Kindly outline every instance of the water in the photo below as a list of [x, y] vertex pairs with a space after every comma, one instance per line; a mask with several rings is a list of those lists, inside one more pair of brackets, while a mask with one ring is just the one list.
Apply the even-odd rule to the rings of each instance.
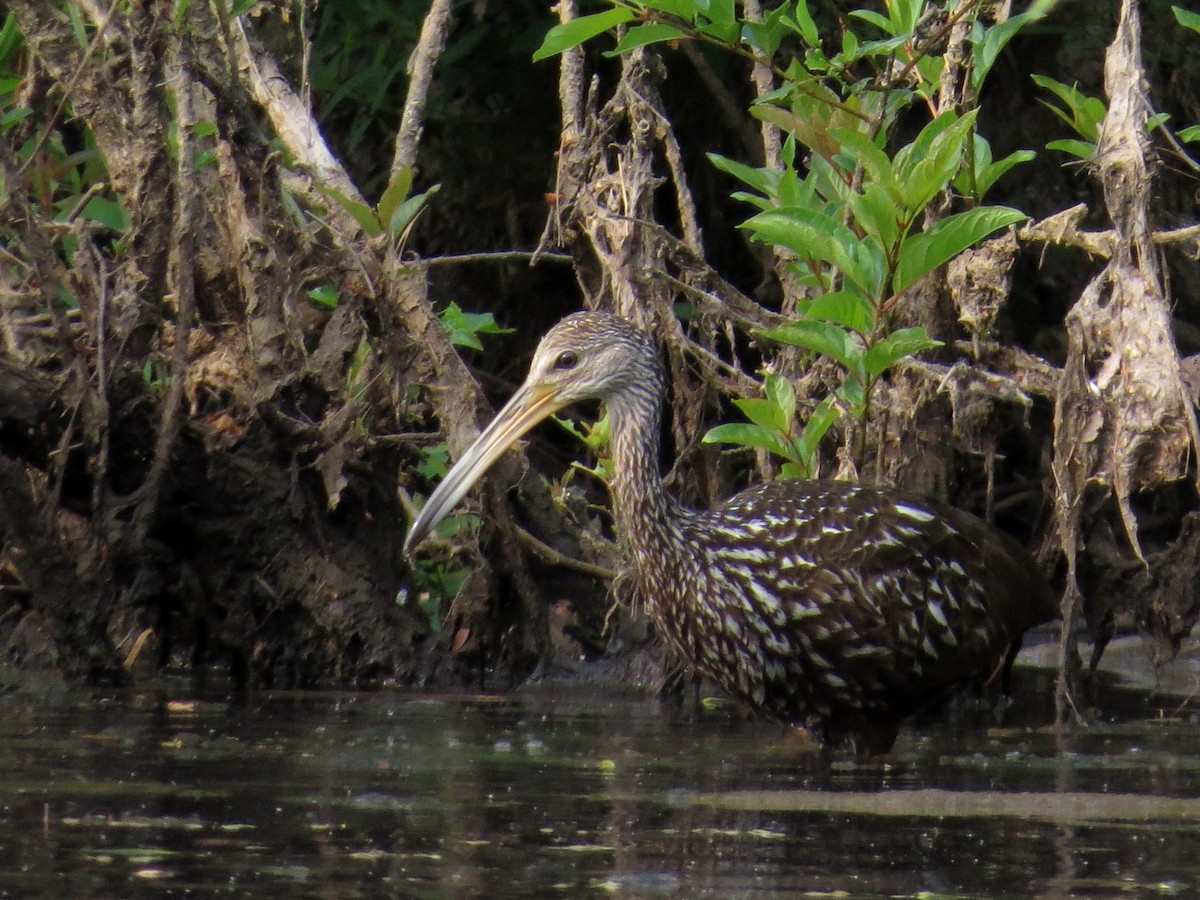
[[[1109, 689], [1104, 708], [1117, 707], [1107, 723], [1059, 735], [1050, 725], [1047, 703], [1026, 703], [1005, 728], [937, 724], [904, 730], [893, 754], [867, 763], [821, 755], [799, 735], [768, 723], [743, 720], [727, 707], [680, 713], [644, 697], [548, 687], [512, 696], [418, 696], [399, 694], [271, 693], [236, 702], [167, 690], [66, 696], [54, 701], [0, 697], [0, 897], [260, 896], [265, 897], [844, 897], [1193, 896], [1200, 894], [1200, 734], [1195, 699]], [[1049, 675], [1022, 672], [1021, 696], [1050, 696]]]

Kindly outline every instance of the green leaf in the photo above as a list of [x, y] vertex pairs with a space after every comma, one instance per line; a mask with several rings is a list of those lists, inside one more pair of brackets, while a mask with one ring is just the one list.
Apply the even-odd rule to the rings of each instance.
[[744, 423], [728, 423], [711, 428], [702, 438], [702, 443], [719, 443], [765, 450], [784, 459], [792, 459], [794, 451], [790, 440], [780, 432], [773, 428]]
[[744, 43], [759, 51], [762, 56], [768, 59], [774, 56], [784, 36], [780, 28], [769, 23], [745, 22], [742, 27], [742, 38]]
[[602, 12], [577, 18], [568, 22], [562, 23], [551, 28], [532, 58], [535, 62], [554, 56], [583, 43], [609, 30], [634, 19], [635, 15], [634, 10], [624, 7], [618, 7]]
[[1193, 125], [1180, 130], [1176, 136], [1182, 141], [1186, 143], [1191, 142], [1200, 141], [1200, 125]]
[[833, 128], [827, 133], [841, 144], [839, 155], [846, 157], [849, 163], [845, 168], [849, 173], [855, 171], [859, 165], [863, 168], [868, 181], [879, 184], [890, 192], [897, 192], [896, 175], [891, 158], [865, 134], [855, 129], [841, 128]]
[[767, 372], [764, 382], [764, 391], [769, 401], [781, 412], [780, 429], [785, 432], [790, 432], [796, 405], [796, 400], [794, 388], [790, 379], [776, 373]]
[[1038, 0], [1026, 12], [1012, 17], [1001, 23], [985, 30], [979, 38], [972, 35], [973, 50], [972, 55], [973, 65], [971, 75], [972, 85], [978, 90], [982, 85], [1001, 51], [1022, 28], [1031, 23], [1043, 19], [1057, 4], [1058, 0]]
[[1178, 22], [1185, 27], [1195, 32], [1200, 33], [1200, 14], [1182, 9], [1183, 8], [1173, 6], [1172, 10]]
[[1064, 105], [1060, 107], [1044, 101], [1041, 102], [1072, 127], [1081, 138], [1093, 142], [1098, 139], [1100, 126], [1108, 112], [1104, 102], [1098, 98], [1087, 96], [1073, 86], [1064, 84], [1046, 76], [1032, 75], [1033, 82], [1054, 94]]
[[81, 218], [94, 222], [118, 232], [124, 232], [129, 229], [131, 222], [129, 214], [122, 205], [111, 200], [98, 196], [92, 198], [85, 206], [80, 214]]
[[440, 190], [440, 185], [434, 184], [427, 191], [409, 198], [396, 209], [388, 224], [388, 236], [394, 240], [399, 238], [421, 210], [427, 205], [427, 201]]
[[901, 212], [894, 194], [881, 184], [869, 184], [864, 186], [862, 193], [850, 195], [848, 199], [855, 220], [865, 233], [874, 239], [885, 252], [891, 252], [900, 238], [901, 222]]
[[379, 222], [390, 222], [397, 208], [409, 197], [414, 179], [414, 167], [410, 165], [404, 167], [394, 175], [381, 196], [377, 205], [377, 218]]
[[808, 0], [798, 0], [793, 11], [794, 19], [784, 18], [784, 24], [794, 25], [797, 32], [801, 37], [804, 43], [810, 47], [820, 47], [820, 41], [819, 32], [808, 8]]
[[934, 270], [990, 234], [1026, 219], [1026, 215], [1015, 209], [997, 206], [977, 208], [946, 217], [924, 232], [911, 236], [902, 243], [893, 283], [893, 292], [898, 295], [920, 278]]
[[697, 28], [698, 33], [712, 38], [721, 43], [731, 47], [737, 44], [741, 35], [741, 26], [737, 21], [723, 22], [712, 22]]
[[762, 332], [763, 336], [771, 340], [809, 350], [828, 357], [841, 364], [853, 373], [861, 374], [863, 370], [863, 348], [847, 329], [833, 323], [814, 320], [797, 320], [780, 327]]
[[320, 193], [337, 203], [347, 213], [352, 217], [368, 236], [375, 237], [383, 233], [383, 228], [374, 211], [369, 207], [350, 198], [336, 189], [325, 185], [317, 184], [316, 188]]
[[790, 249], [802, 260], [828, 263], [833, 265], [866, 296], [873, 296], [878, 292], [880, 273], [878, 259], [871, 255], [872, 248], [863, 244], [859, 237], [837, 219], [822, 212], [804, 208], [786, 207], [757, 214], [741, 226], [752, 231], [758, 239]]
[[707, 158], [718, 169], [736, 178], [766, 197], [774, 197], [780, 177], [780, 172], [769, 168], [755, 168], [720, 155], [715, 153], [707, 153]]
[[33, 114], [33, 109], [28, 107], [17, 107], [4, 114], [0, 119], [0, 131], [7, 131], [21, 121]]
[[452, 344], [482, 351], [482, 345], [478, 337], [479, 334], [502, 334], [511, 333], [513, 329], [504, 329], [499, 326], [491, 313], [466, 313], [453, 301], [438, 317], [445, 329]]
[[874, 309], [869, 300], [856, 292], [843, 290], [824, 294], [813, 299], [806, 308], [805, 313], [808, 317], [837, 324], [863, 335], [867, 334], [873, 326], [875, 318]]
[[714, 23], [730, 24], [736, 22], [736, 15], [734, 0], [695, 0], [696, 9]]
[[810, 478], [820, 442], [830, 428], [841, 417], [841, 411], [837, 405], [835, 396], [828, 396], [820, 403], [810, 416], [795, 444], [797, 452], [804, 470], [802, 474]]
[[907, 217], [910, 222], [951, 180], [960, 166], [965, 145], [971, 134], [977, 110], [973, 110], [959, 117], [953, 112], [944, 113], [928, 124], [915, 141], [897, 153], [896, 174], [906, 206]]
[[869, 10], [856, 9], [851, 11], [848, 15], [861, 19], [874, 25], [882, 31], [888, 34], [892, 34], [892, 24], [889, 19], [877, 12]]
[[696, 0], [640, 0], [639, 5], [649, 9], [673, 15], [688, 21], [694, 20], [698, 11]]
[[923, 327], [911, 327], [897, 330], [889, 334], [866, 351], [865, 364], [868, 380], [875, 378], [901, 360], [927, 349], [940, 346], [941, 342], [931, 338]]
[[735, 406], [754, 424], [766, 428], [771, 428], [785, 433], [788, 428], [788, 423], [783, 415], [780, 407], [770, 399], [760, 398], [747, 398], [733, 401]]
[[313, 288], [306, 292], [309, 298], [322, 305], [331, 308], [335, 308], [339, 305], [340, 299], [340, 293], [332, 285], [324, 284]]
[[1091, 161], [1096, 155], [1096, 144], [1073, 139], [1062, 139], [1049, 142], [1046, 146], [1047, 149], [1067, 153], [1085, 161]]
[[970, 172], [965, 168], [956, 176], [954, 183], [959, 192], [980, 202], [992, 186], [1013, 166], [1033, 159], [1037, 156], [1033, 151], [1027, 150], [1014, 151], [1002, 160], [992, 162], [991, 148], [989, 142], [977, 133], [972, 136], [973, 142], [973, 151], [968, 162], [974, 168]]
[[687, 34], [674, 26], [663, 23], [650, 23], [629, 28], [613, 50], [605, 52], [605, 56], [617, 56], [640, 47], [662, 42], [687, 38]]

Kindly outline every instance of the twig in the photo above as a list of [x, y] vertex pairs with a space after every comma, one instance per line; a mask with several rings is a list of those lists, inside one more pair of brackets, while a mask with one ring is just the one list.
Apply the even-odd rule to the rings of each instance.
[[514, 525], [514, 531], [520, 542], [532, 551], [534, 555], [546, 562], [559, 567], [577, 571], [604, 580], [610, 581], [615, 577], [615, 573], [604, 567], [583, 561], [574, 559], [563, 554], [546, 544], [519, 525]]
[[430, 8], [424, 20], [419, 40], [409, 62], [409, 86], [395, 143], [395, 149], [390, 175], [393, 180], [404, 169], [415, 166], [419, 142], [423, 129], [423, 117], [435, 65], [444, 47], [452, 10], [450, 0], [432, 0]]
[[528, 261], [532, 265], [544, 259], [554, 262], [571, 264], [573, 260], [568, 254], [555, 252], [510, 250], [508, 251], [487, 251], [423, 258], [420, 265], [427, 266], [452, 265], [488, 262]]

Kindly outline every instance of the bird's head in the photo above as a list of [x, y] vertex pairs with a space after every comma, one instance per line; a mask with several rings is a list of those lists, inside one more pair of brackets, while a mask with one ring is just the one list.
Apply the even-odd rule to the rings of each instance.
[[580, 312], [563, 319], [546, 334], [536, 350], [524, 383], [470, 447], [465, 451], [428, 500], [406, 538], [404, 552], [409, 553], [438, 524], [501, 455], [536, 424], [573, 403], [593, 399], [609, 400], [631, 391], [639, 393], [661, 392], [654, 346], [648, 337], [624, 320], [603, 312]]

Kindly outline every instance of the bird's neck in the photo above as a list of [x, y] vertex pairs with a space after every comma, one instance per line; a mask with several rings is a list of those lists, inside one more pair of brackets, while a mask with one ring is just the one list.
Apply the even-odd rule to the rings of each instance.
[[663, 388], [660, 383], [639, 386], [609, 400], [608, 405], [612, 434], [611, 441], [613, 472], [610, 487], [613, 496], [618, 534], [623, 534], [638, 570], [670, 557], [678, 546], [677, 533], [681, 507], [667, 492], [659, 470], [660, 433], [663, 407]]

